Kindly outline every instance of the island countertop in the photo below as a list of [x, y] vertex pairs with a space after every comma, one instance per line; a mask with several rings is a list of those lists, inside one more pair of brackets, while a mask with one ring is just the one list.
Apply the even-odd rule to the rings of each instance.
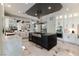
[[39, 36], [46, 36], [55, 35], [51, 33], [46, 33], [36, 32], [32, 32], [32, 35]]

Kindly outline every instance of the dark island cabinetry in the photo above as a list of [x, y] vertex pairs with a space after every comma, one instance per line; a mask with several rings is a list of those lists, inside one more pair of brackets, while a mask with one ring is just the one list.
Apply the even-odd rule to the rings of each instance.
[[31, 41], [47, 49], [48, 50], [49, 50], [57, 44], [57, 38], [56, 34], [43, 33], [29, 33], [29, 41]]

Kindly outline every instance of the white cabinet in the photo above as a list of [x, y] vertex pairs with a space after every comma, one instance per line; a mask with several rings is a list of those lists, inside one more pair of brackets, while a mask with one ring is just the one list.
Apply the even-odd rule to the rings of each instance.
[[69, 19], [65, 20], [67, 19], [64, 20], [64, 25], [63, 23], [64, 27], [63, 31], [64, 31], [63, 37], [64, 41], [67, 41], [71, 43], [79, 44], [79, 39], [77, 35], [78, 35], [78, 29], [77, 28], [79, 23], [78, 19], [74, 18], [73, 19]]

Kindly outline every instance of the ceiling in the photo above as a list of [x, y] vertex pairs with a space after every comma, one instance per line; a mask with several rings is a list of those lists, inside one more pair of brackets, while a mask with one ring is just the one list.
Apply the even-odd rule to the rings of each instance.
[[[26, 12], [32, 8], [30, 7], [32, 7], [36, 4], [34, 3], [27, 3], [29, 4], [23, 3], [4, 3], [4, 10], [6, 15], [13, 16], [18, 16], [26, 18], [30, 16], [26, 14], [29, 14], [24, 12]], [[78, 9], [79, 5], [79, 3], [61, 3], [63, 7], [61, 10], [63, 11], [61, 12], [67, 12], [64, 10], [69, 9], [68, 11], [70, 12], [73, 11], [71, 12], [75, 11], [77, 11], [75, 12], [79, 11], [79, 7]], [[38, 19], [36, 17], [32, 17], [31, 15], [31, 19], [32, 18]], [[10, 6], [8, 8], [8, 5], [12, 5]], [[17, 12], [20, 11], [20, 13]], [[44, 7], [39, 7], [42, 8]], [[34, 13], [33, 11], [32, 13]], [[37, 8], [38, 8], [38, 7], [37, 6]], [[46, 11], [46, 10], [45, 9], [45, 11]]]
[[37, 17], [41, 17], [54, 12], [59, 11], [62, 7], [63, 6], [59, 3], [36, 3], [35, 5], [30, 8], [30, 9], [26, 11], [26, 14]]
[[27, 3], [29, 4], [23, 3], [5, 3], [4, 6], [5, 15], [8, 16], [12, 16], [25, 17], [25, 18], [29, 15], [25, 14], [25, 10], [26, 11], [34, 5], [34, 3]]

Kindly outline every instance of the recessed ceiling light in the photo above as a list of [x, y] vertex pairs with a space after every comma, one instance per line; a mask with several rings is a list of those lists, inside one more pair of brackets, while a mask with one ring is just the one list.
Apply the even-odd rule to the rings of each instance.
[[11, 5], [7, 5], [7, 7], [11, 7]]
[[62, 17], [62, 15], [60, 15], [60, 20]]
[[74, 56], [74, 54], [69, 52], [70, 57], [71, 56]]
[[25, 50], [25, 46], [22, 46], [22, 49]]
[[77, 16], [78, 16], [78, 13], [75, 13], [72, 15]]
[[35, 13], [35, 16], [37, 16], [37, 13]]
[[51, 6], [49, 6], [48, 8], [50, 11], [51, 7]]
[[3, 3], [0, 4], [3, 6]]
[[65, 20], [67, 17], [67, 15], [64, 15]]
[[66, 8], [66, 11], [69, 11], [69, 8]]
[[20, 13], [20, 11], [17, 12]]
[[29, 3], [24, 3], [27, 4]]

